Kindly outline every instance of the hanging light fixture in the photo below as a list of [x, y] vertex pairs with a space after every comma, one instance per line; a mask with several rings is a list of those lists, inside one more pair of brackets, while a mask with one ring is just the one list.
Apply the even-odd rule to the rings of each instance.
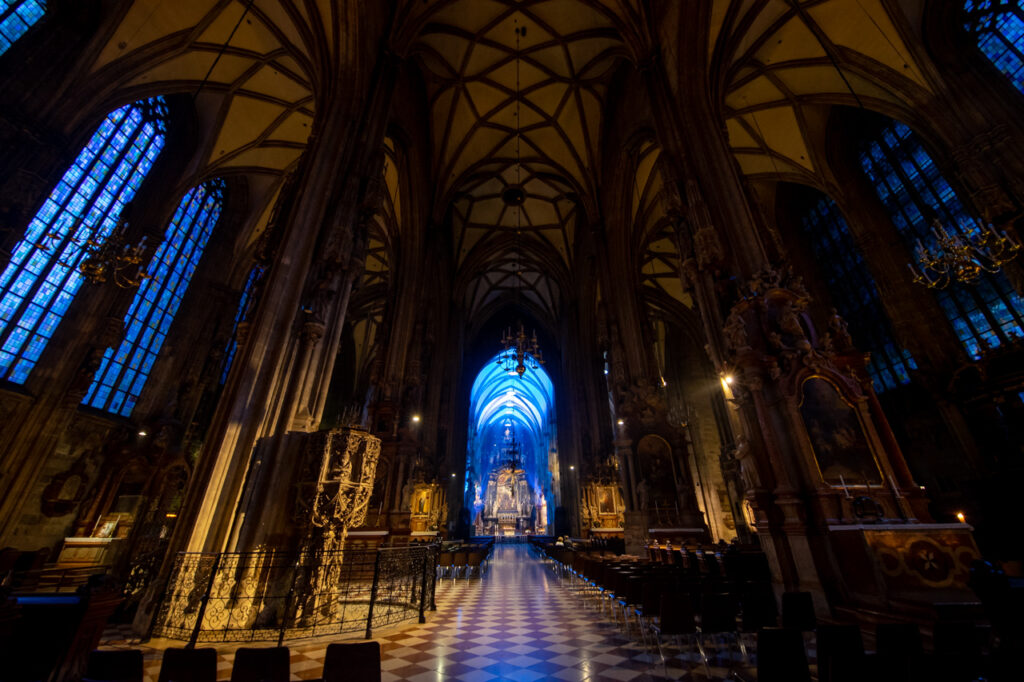
[[[520, 238], [521, 230], [521, 212], [526, 196], [521, 184], [520, 127], [520, 39], [526, 32], [526, 26], [520, 27], [516, 18], [516, 55], [515, 126], [516, 184], [506, 188], [502, 195], [504, 203], [515, 208], [516, 214], [515, 253], [515, 301], [518, 306], [520, 300], [520, 290], [523, 274], [521, 260]], [[544, 362], [535, 329], [532, 336], [528, 336], [522, 321], [517, 321], [516, 326], [507, 328], [501, 338], [503, 349], [497, 358], [497, 364], [508, 374], [516, 373], [521, 379], [527, 369], [537, 370]]]
[[[931, 233], [936, 245], [928, 248], [919, 237], [913, 250], [918, 264], [908, 263], [914, 282], [935, 289], [943, 289], [954, 283], [967, 285], [974, 284], [985, 274], [997, 274], [1004, 265], [1016, 258], [1023, 245], [1006, 231], [999, 232], [985, 217], [984, 221], [974, 220], [977, 229], [965, 229], [956, 223], [948, 230], [937, 217], [933, 217]], [[804, 9], [797, 0], [788, 0], [790, 5], [815, 37], [841, 79], [861, 110], [866, 110], [861, 100], [839, 65], [830, 48], [818, 33], [817, 26], [807, 17]], [[888, 38], [863, 7], [860, 8], [887, 42]], [[907, 61], [890, 41], [890, 45], [907, 65]]]
[[988, 221], [976, 221], [977, 229], [970, 232], [957, 228], [948, 231], [936, 217], [931, 230], [937, 247], [927, 248], [919, 238], [916, 243], [915, 251], [918, 267], [907, 263], [915, 282], [936, 289], [943, 289], [952, 284], [975, 284], [984, 273], [997, 274], [1002, 266], [1016, 258], [1022, 246], [1020, 241], [1005, 231], [1000, 232]]
[[88, 238], [85, 242], [85, 255], [79, 266], [80, 273], [89, 281], [96, 284], [111, 281], [121, 288], [130, 288], [137, 287], [150, 276], [141, 269], [146, 256], [146, 240], [145, 235], [138, 244], [133, 247], [126, 239], [128, 226], [127, 222], [123, 222], [107, 239]]

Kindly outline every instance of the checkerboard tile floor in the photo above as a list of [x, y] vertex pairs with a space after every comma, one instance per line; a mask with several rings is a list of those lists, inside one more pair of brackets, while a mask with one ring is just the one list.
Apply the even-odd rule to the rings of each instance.
[[[382, 645], [382, 681], [465, 680], [471, 682], [495, 680], [629, 681], [664, 679], [665, 670], [657, 656], [646, 652], [641, 644], [623, 635], [609, 620], [586, 608], [542, 561], [530, 555], [527, 545], [496, 545], [490, 565], [482, 578], [438, 581], [437, 611], [428, 613], [427, 623], [378, 630], [373, 638]], [[339, 637], [286, 642], [290, 648], [292, 680], [314, 679], [321, 673], [327, 645]], [[153, 640], [145, 644], [147, 682], [157, 681], [163, 648], [182, 644], [168, 640]], [[228, 680], [235, 649], [242, 645], [218, 645], [220, 678]], [[673, 659], [667, 671], [672, 679], [705, 680], [699, 670], [689, 676], [680, 659]], [[141, 646], [110, 633], [105, 646]], [[712, 675], [721, 680], [728, 671], [713, 666]]]

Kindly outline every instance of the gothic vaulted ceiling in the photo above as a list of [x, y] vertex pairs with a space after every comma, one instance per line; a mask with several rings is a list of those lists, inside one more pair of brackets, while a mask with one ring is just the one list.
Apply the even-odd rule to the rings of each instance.
[[881, 110], [912, 106], [906, 93], [925, 92], [929, 86], [910, 49], [879, 0], [716, 0], [712, 6], [707, 60], [719, 77], [730, 143], [742, 170], [749, 175], [791, 173], [808, 177], [816, 172], [815, 162], [807, 147], [804, 105], [819, 102], [857, 105], [857, 98], [867, 107]]
[[[891, 111], [911, 107], [917, 94], [928, 92], [928, 79], [880, 0], [715, 0], [705, 4], [685, 1], [644, 4], [629, 0], [395, 0], [394, 45], [419, 67], [426, 86], [434, 224], [450, 226], [452, 256], [465, 306], [471, 319], [518, 295], [541, 317], [556, 319], [560, 300], [572, 282], [578, 225], [596, 218], [603, 164], [622, 161], [602, 158], [601, 137], [611, 76], [623, 59], [635, 59], [648, 22], [656, 33], [671, 86], [676, 89], [693, 65], [680, 62], [682, 30], [700, 17], [706, 37], [706, 54], [687, 58], [704, 59], [736, 159], [747, 175], [799, 175], [812, 179], [818, 171], [806, 134], [807, 105], [838, 102]], [[353, 30], [365, 5], [330, 0], [134, 0], [91, 66], [97, 82], [113, 82], [125, 93], [191, 92], [207, 81], [197, 102], [202, 120], [213, 132], [203, 153], [207, 172], [246, 172], [275, 178], [294, 164], [309, 140], [318, 94], [335, 87]], [[649, 147], [637, 178], [633, 220], [644, 235], [638, 247], [645, 285], [665, 298], [687, 303], [673, 279], [677, 259], [663, 215], [665, 206], [655, 147]], [[503, 195], [512, 186], [520, 186], [526, 196], [520, 207], [508, 204]], [[369, 261], [382, 263], [384, 238], [374, 238]], [[401, 219], [399, 198], [394, 196], [392, 223]]]
[[[551, 0], [522, 2], [515, 0], [440, 0], [415, 18], [421, 27], [411, 51], [422, 66], [428, 91], [437, 205], [450, 208], [455, 262], [465, 269], [466, 303], [472, 316], [521, 287], [524, 298], [550, 320], [557, 314], [559, 291], [572, 267], [573, 244], [582, 201], [595, 196], [600, 165], [600, 137], [604, 103], [611, 71], [626, 54], [613, 10], [596, 0]], [[502, 194], [512, 186], [520, 186], [526, 195], [521, 207], [508, 204]]]

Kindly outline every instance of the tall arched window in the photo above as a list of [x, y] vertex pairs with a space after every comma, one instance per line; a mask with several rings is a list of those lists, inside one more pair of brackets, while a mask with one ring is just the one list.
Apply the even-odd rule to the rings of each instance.
[[28, 31], [30, 27], [42, 18], [46, 10], [46, 2], [42, 0], [0, 0], [0, 54], [2, 54], [17, 40]]
[[[961, 235], [972, 233], [977, 227], [953, 190], [919, 140], [906, 125], [894, 121], [864, 145], [860, 158], [862, 165], [910, 251], [918, 239], [930, 244], [933, 240], [931, 229], [932, 219], [937, 218], [949, 229], [959, 231]], [[971, 357], [977, 359], [989, 348], [994, 348], [1024, 333], [1024, 301], [1012, 288], [1005, 275], [985, 275], [973, 286], [953, 286], [937, 292], [938, 300], [957, 335]]]
[[895, 342], [888, 319], [884, 313], [875, 283], [839, 209], [831, 198], [824, 196], [802, 213], [801, 226], [809, 241], [814, 258], [822, 267], [831, 298], [837, 310], [848, 322], [856, 345], [871, 354], [868, 370], [878, 393], [910, 382], [909, 370], [917, 368], [912, 356]]
[[966, 18], [965, 27], [974, 37], [979, 48], [986, 58], [1009, 79], [1018, 90], [1024, 93], [1024, 8], [1019, 0], [966, 0], [964, 4]]
[[221, 367], [220, 384], [225, 384], [238, 346], [238, 325], [248, 319], [256, 285], [263, 276], [265, 269], [262, 265], [257, 265], [252, 268], [245, 282], [233, 324], [230, 338], [224, 352], [224, 356]]
[[147, 270], [148, 277], [138, 289], [125, 318], [125, 336], [117, 350], [108, 348], [83, 401], [87, 405], [126, 416], [130, 415], [139, 397], [205, 247], [222, 211], [224, 198], [224, 181], [215, 179], [194, 187], [184, 195]]
[[133, 197], [164, 145], [166, 109], [163, 99], [158, 97], [122, 107], [109, 114], [45, 201], [29, 225], [23, 238], [14, 246], [9, 263], [0, 277], [0, 377], [19, 384], [24, 383], [81, 285], [82, 277], [78, 267], [85, 254], [87, 241], [103, 242], [117, 225], [123, 208]]

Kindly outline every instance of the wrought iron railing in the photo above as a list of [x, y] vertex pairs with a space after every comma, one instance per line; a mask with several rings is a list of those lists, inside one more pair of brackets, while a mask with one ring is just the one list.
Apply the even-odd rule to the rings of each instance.
[[374, 549], [353, 549], [303, 554], [276, 552], [272, 550], [243, 553], [179, 553], [155, 625], [154, 636], [194, 642], [269, 641], [364, 631], [370, 639], [373, 629], [417, 617], [423, 623], [425, 611], [433, 608], [438, 544]]

